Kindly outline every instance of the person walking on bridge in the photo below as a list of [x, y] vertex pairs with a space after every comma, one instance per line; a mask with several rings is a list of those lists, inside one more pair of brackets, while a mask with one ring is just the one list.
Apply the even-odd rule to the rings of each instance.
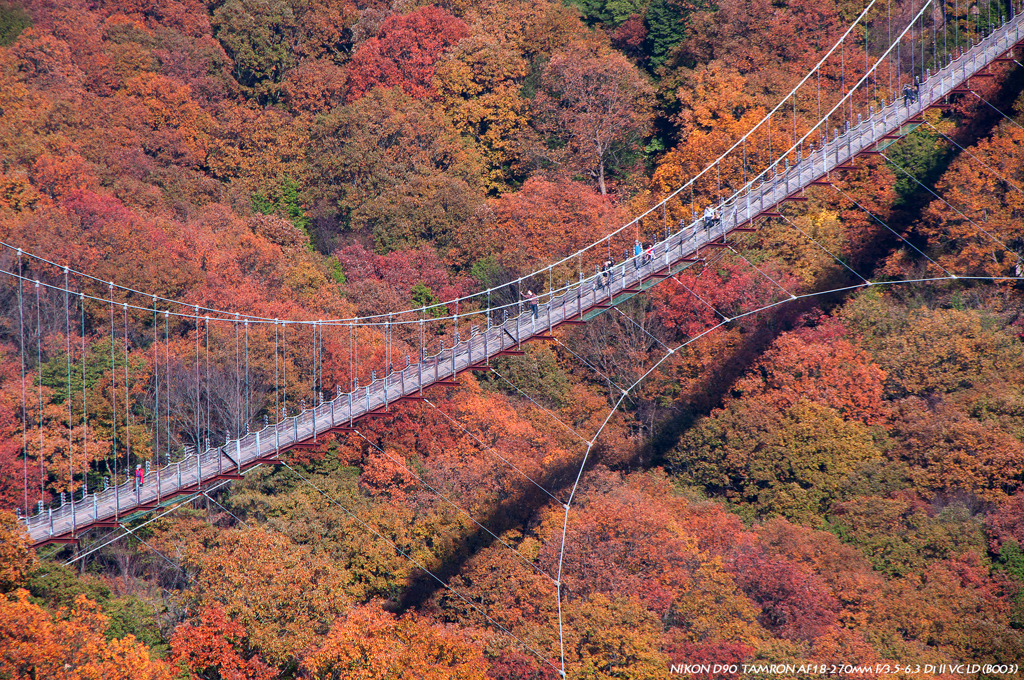
[[706, 231], [710, 231], [715, 226], [718, 221], [718, 215], [717, 211], [713, 205], [708, 205], [705, 209], [703, 215], [703, 225]]
[[536, 294], [534, 294], [532, 290], [527, 290], [527, 300], [531, 309], [532, 317], [535, 321], [538, 317], [538, 298]]
[[137, 464], [135, 471], [135, 480], [137, 489], [142, 487], [144, 483], [144, 478], [145, 472], [142, 467], [141, 464]]

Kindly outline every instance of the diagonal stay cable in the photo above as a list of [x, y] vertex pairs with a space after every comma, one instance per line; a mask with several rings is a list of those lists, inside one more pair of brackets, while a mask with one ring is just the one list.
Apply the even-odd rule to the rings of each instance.
[[893, 229], [886, 223], [858, 202], [851, 196], [834, 184], [828, 185], [842, 195], [873, 219], [888, 230], [930, 262], [947, 274], [949, 278], [957, 279], [957, 275], [953, 274], [929, 257], [922, 251]]
[[826, 248], [818, 241], [798, 227], [796, 224], [785, 215], [780, 213], [783, 220], [810, 240], [822, 250], [842, 265], [848, 270], [867, 284], [871, 286], [871, 282], [865, 278], [852, 268], [845, 262]]
[[676, 276], [672, 276], [672, 280], [674, 281], [697, 299], [725, 321], [729, 321], [730, 319], [716, 308], [705, 300], [698, 294], [683, 283]]
[[357, 429], [355, 433], [371, 446], [397, 464], [403, 469], [415, 477], [421, 484], [462, 514], [477, 526], [520, 558], [525, 563], [536, 571], [554, 582], [553, 578], [545, 571], [478, 521], [468, 512], [452, 501], [444, 494], [437, 490], [419, 475], [398, 459], [390, 454], [372, 441]]
[[436, 581], [440, 586], [449, 591], [486, 619], [493, 625], [517, 641], [526, 649], [556, 670], [559, 668], [543, 655], [507, 628], [488, 615], [484, 610], [446, 583], [423, 564], [391, 540], [365, 522], [352, 511], [295, 469], [283, 460], [279, 462], [297, 477], [325, 498], [329, 503], [338, 507], [364, 529], [387, 544], [400, 555]]
[[192, 576], [187, 573], [185, 569], [165, 555], [165, 554], [154, 547], [142, 538], [133, 530], [126, 526], [121, 527], [130, 535], [144, 545], [150, 550], [159, 556], [176, 569], [182, 573], [189, 582], [195, 582]]
[[584, 443], [590, 441], [581, 435], [573, 428], [569, 426], [560, 419], [552, 412], [537, 402], [537, 401], [514, 384], [492, 367], [491, 371], [510, 386], [521, 394], [538, 408], [546, 412], [561, 425]]
[[[670, 277], [680, 286], [725, 321], [731, 320], [716, 308], [705, 300], [693, 290], [684, 284], [675, 274]], [[704, 260], [702, 270], [697, 274], [696, 278], [700, 278], [708, 269], [709, 265], [722, 259], [724, 251], [720, 251], [709, 260]], [[622, 391], [621, 386], [613, 383], [618, 390]], [[665, 349], [669, 349], [664, 344], [658, 341]]]
[[245, 526], [247, 529], [251, 528], [247, 524], [228, 509], [210, 496], [208, 490], [201, 493], [205, 498], [219, 507], [223, 510], [243, 526]]
[[739, 257], [750, 266], [785, 293], [790, 296], [790, 299], [794, 299], [797, 297], [783, 286], [777, 281], [763, 272], [762, 270], [752, 263], [743, 255], [735, 249], [732, 245], [727, 245], [728, 249]]
[[985, 99], [972, 90], [971, 93], [977, 98], [998, 113], [1004, 118], [1019, 128], [1024, 129], [1024, 126], [1023, 126], [1011, 117], [993, 105]]
[[1013, 249], [984, 229], [968, 216], [947, 201], [947, 200], [925, 185], [903, 168], [889, 159], [885, 154], [880, 154], [885, 160], [912, 179], [919, 185], [971, 223], [977, 229], [1008, 251], [1016, 253]]
[[531, 483], [553, 500], [562, 505], [563, 501], [554, 495], [515, 465], [504, 457], [493, 448], [485, 443], [457, 420], [453, 418], [435, 405], [428, 399], [423, 399], [426, 403], [472, 438], [482, 447], [492, 452], [497, 458], [516, 471], [525, 479]]
[[574, 356], [579, 361], [596, 373], [600, 375], [611, 385], [621, 391], [622, 388], [608, 376], [597, 368], [583, 357], [578, 354], [569, 347], [563, 343], [556, 337], [554, 337], [555, 342], [561, 347]]
[[954, 140], [943, 133], [928, 121], [924, 121], [929, 127], [970, 157], [996, 177], [1005, 182], [1019, 193], [1024, 193], [1021, 188], [998, 173], [990, 166], [959, 144]]
[[[716, 314], [725, 321], [730, 321], [731, 319], [682, 282], [677, 276], [673, 275], [672, 279]], [[701, 270], [694, 278], [699, 279], [709, 270], [710, 265], [721, 260], [724, 256], [724, 250], [719, 250], [712, 258], [704, 260]]]
[[667, 350], [668, 348], [661, 340], [657, 338], [646, 329], [641, 326], [631, 317], [623, 312], [619, 307], [615, 306], [614, 308], [621, 316], [629, 321], [640, 330], [646, 334], [658, 344]]
[[[188, 496], [183, 500], [170, 507], [165, 511], [147, 520], [135, 528], [137, 530], [169, 514], [202, 495], [203, 494], [198, 492]], [[123, 533], [109, 540], [101, 539], [106, 541], [99, 545], [94, 547], [65, 562], [64, 565], [67, 566], [72, 564], [125, 537], [129, 533]], [[215, 491], [230, 482], [232, 480], [224, 480], [212, 489], [208, 489], [207, 492]], [[121, 529], [129, 532], [122, 524]], [[249, 470], [255, 469], [260, 466], [255, 466]]]

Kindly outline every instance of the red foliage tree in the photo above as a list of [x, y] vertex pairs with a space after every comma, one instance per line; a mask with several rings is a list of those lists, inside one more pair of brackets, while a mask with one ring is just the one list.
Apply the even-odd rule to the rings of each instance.
[[432, 84], [436, 62], [445, 49], [469, 35], [466, 24], [433, 4], [406, 14], [389, 17], [383, 24], [377, 37], [369, 39], [360, 46], [351, 59], [349, 73], [349, 101], [353, 101], [375, 87], [399, 87], [414, 98], [427, 98], [435, 94]]
[[606, 176], [618, 149], [627, 149], [638, 143], [647, 132], [652, 118], [651, 108], [653, 93], [651, 86], [636, 67], [619, 53], [599, 53], [581, 44], [575, 44], [563, 52], [553, 55], [542, 76], [543, 91], [536, 97], [536, 105], [542, 116], [542, 126], [549, 134], [566, 139], [566, 148], [574, 166], [587, 173], [596, 181], [602, 195], [607, 194]]
[[201, 608], [196, 620], [184, 623], [175, 630], [171, 638], [171, 661], [195, 674], [200, 678], [220, 678], [224, 680], [269, 680], [276, 676], [276, 672], [255, 655], [248, 659], [239, 654], [237, 647], [245, 637], [245, 630], [241, 624], [231, 619], [218, 602]]
[[838, 622], [839, 604], [822, 578], [808, 569], [783, 558], [771, 556], [757, 548], [741, 553], [733, 559], [732, 566], [737, 582], [747, 595], [761, 607], [759, 622], [778, 636], [795, 640], [813, 640]]
[[885, 420], [889, 408], [882, 399], [884, 386], [885, 374], [872, 360], [869, 354], [852, 343], [825, 331], [825, 337], [819, 337], [823, 333], [807, 332], [787, 333], [778, 339], [750, 374], [738, 381], [737, 388], [742, 392], [763, 397], [778, 408], [788, 408], [804, 397], [835, 409], [847, 419], [861, 420], [867, 424], [878, 424]]

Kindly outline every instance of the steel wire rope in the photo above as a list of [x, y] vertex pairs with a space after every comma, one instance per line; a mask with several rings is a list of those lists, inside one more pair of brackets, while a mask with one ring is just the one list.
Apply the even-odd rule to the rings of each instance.
[[446, 413], [442, 410], [429, 399], [424, 399], [424, 402], [430, 406], [450, 422], [455, 425], [478, 443], [482, 447], [487, 450], [492, 452], [492, 454], [511, 468], [553, 500], [561, 504], [563, 501], [554, 495], [530, 476], [513, 463], [500, 454], [497, 450], [484, 442], [456, 419]]
[[[697, 299], [725, 321], [729, 321], [732, 319], [725, 315], [719, 310], [705, 300], [699, 295], [680, 281], [675, 274], [671, 278]], [[722, 259], [724, 253], [720, 251], [709, 260], [704, 260], [702, 270], [694, 277], [700, 279], [707, 270], [709, 265]]]
[[126, 478], [130, 476], [130, 427], [131, 423], [130, 416], [129, 368], [128, 343], [128, 325], [127, 306], [125, 305], [123, 310], [124, 312], [124, 349], [125, 371], [125, 437], [126, 457], [125, 470]]
[[984, 229], [968, 216], [951, 204], [943, 197], [928, 187], [923, 184], [903, 168], [895, 163], [883, 153], [882, 156], [888, 162], [912, 179], [923, 188], [940, 200], [968, 221], [984, 234], [1010, 252], [1015, 253], [1020, 259], [1021, 255], [1008, 246], [1008, 245]]
[[153, 363], [155, 403], [154, 414], [154, 450], [156, 457], [155, 464], [159, 466], [160, 444], [160, 416], [159, 412], [160, 400], [160, 394], [159, 371], [160, 365], [158, 352], [159, 348], [158, 339], [158, 316], [155, 297], [153, 303]]
[[532, 397], [521, 389], [492, 367], [491, 371], [511, 387], [532, 403], [538, 408], [546, 412], [555, 420], [567, 430], [583, 442], [586, 443], [588, 440], [577, 431], [565, 423], [552, 412], [540, 404]]
[[71, 383], [70, 310], [70, 297], [68, 275], [68, 271], [65, 267], [65, 295], [64, 306], [66, 326], [65, 333], [66, 375], [67, 384], [66, 397], [68, 408], [68, 418], [67, 422], [68, 434], [68, 460], [69, 480], [68, 484], [70, 500], [73, 508], [74, 500], [74, 475], [72, 406]]
[[45, 500], [45, 479], [44, 442], [42, 378], [41, 342], [43, 330], [41, 320], [40, 288], [39, 281], [35, 280], [34, 285], [36, 296], [36, 333], [37, 347], [36, 358], [38, 409], [37, 421], [39, 432], [39, 463], [40, 485], [40, 501]]
[[796, 296], [777, 281], [763, 272], [763, 271], [751, 262], [731, 245], [727, 245], [728, 249], [743, 260], [749, 266], [758, 272], [763, 277], [772, 283], [785, 293], [790, 296], [791, 299], [795, 299]]
[[278, 339], [278, 326], [275, 320], [274, 332], [275, 330], [274, 340], [275, 344], [274, 348], [275, 368], [275, 389], [274, 387], [275, 395], [274, 423], [280, 422], [281, 409], [279, 395], [279, 375], [278, 358], [279, 354]]
[[86, 382], [86, 329], [85, 306], [84, 296], [79, 300], [81, 315], [81, 345], [82, 389], [82, 419], [83, 475], [83, 502], [86, 493], [88, 492], [88, 479], [89, 463], [87, 446], [88, 436], [88, 416]]
[[165, 369], [166, 383], [168, 388], [166, 391], [166, 402], [165, 417], [166, 427], [167, 459], [169, 464], [171, 456], [171, 422], [170, 399], [170, 365], [169, 342], [169, 314], [165, 309], [164, 314], [165, 346]]
[[[87, 279], [100, 284], [110, 285], [127, 294], [136, 294], [151, 298], [153, 294], [118, 284], [99, 278], [33, 253], [21, 249], [5, 241], [0, 240], [0, 246], [16, 251], [21, 252], [28, 257], [58, 269], [69, 268], [71, 273], [83, 279]], [[193, 307], [193, 303], [188, 303], [173, 299], [156, 296], [161, 302], [188, 308]], [[234, 311], [203, 307], [203, 311], [209, 312], [214, 314], [233, 315]], [[272, 319], [252, 315], [250, 318], [267, 322]], [[178, 315], [189, 316], [183, 313], [177, 313]]]
[[247, 529], [250, 529], [247, 523], [242, 520], [233, 513], [230, 510], [210, 496], [208, 491], [203, 491], [202, 496], [222, 509], [236, 521]]
[[616, 305], [612, 307], [621, 316], [627, 320], [647, 335], [658, 344], [659, 344], [666, 349], [668, 347], [646, 329], [639, 325], [636, 321], [626, 314]]
[[249, 323], [247, 320], [245, 323], [245, 414], [246, 430], [248, 431], [252, 418], [251, 411], [251, 405], [250, 401], [252, 392], [250, 383], [249, 364]]
[[206, 436], [205, 449], [209, 449], [209, 439], [212, 433], [211, 424], [211, 399], [210, 390], [211, 386], [210, 371], [209, 316], [204, 317], [205, 353], [205, 359], [206, 379], [205, 383], [206, 399], [206, 427], [205, 432]]
[[555, 336], [554, 340], [558, 345], [570, 353], [579, 361], [596, 373], [600, 375], [612, 386], [621, 391], [621, 387], [605, 374], [594, 366], [584, 358], [575, 352], [569, 347], [563, 343]]
[[281, 345], [282, 367], [282, 416], [287, 415], [287, 349], [286, 330], [288, 321], [282, 321], [281, 328]]
[[672, 280], [674, 281], [697, 299], [725, 321], [727, 322], [731, 320], [730, 318], [723, 314], [716, 308], [703, 299], [703, 298], [680, 281], [676, 276], [672, 276]]
[[949, 137], [937, 129], [929, 122], [925, 121], [925, 123], [948, 141], [954, 145], [973, 159], [1002, 181], [1006, 183], [1018, 192], [1024, 195], [1024, 191], [1015, 184], [998, 173], [983, 161]]
[[354, 432], [368, 444], [397, 465], [417, 479], [423, 486], [450, 505], [460, 513], [466, 516], [470, 521], [508, 549], [529, 566], [553, 582], [554, 578], [544, 570], [531, 561], [476, 519], [466, 510], [452, 501], [444, 494], [437, 490], [413, 470], [400, 460], [392, 455], [365, 436], [359, 429]]
[[[1022, 125], [986, 100], [986, 99], [977, 94], [978, 93], [971, 89], [971, 94], [990, 107], [1008, 121], [1019, 128], [1024, 129]], [[1015, 60], [1018, 66], [1024, 66]]]
[[798, 227], [797, 225], [786, 216], [780, 212], [780, 217], [788, 223], [792, 227], [798, 231], [834, 259], [841, 264], [848, 270], [867, 284], [870, 285], [871, 283], [841, 259], [826, 248], [818, 241]]
[[114, 477], [113, 482], [116, 489], [118, 482], [117, 478], [118, 472], [118, 456], [116, 448], [117, 440], [116, 433], [117, 427], [116, 392], [115, 377], [116, 375], [114, 353], [114, 340], [115, 336], [114, 327], [114, 302], [113, 298], [114, 288], [112, 284], [108, 284], [108, 289], [110, 293], [110, 353], [111, 359], [111, 391], [112, 451], [114, 467]]
[[241, 424], [242, 410], [240, 366], [240, 348], [239, 325], [236, 321], [234, 325], [235, 335], [235, 382], [234, 419], [234, 429], [236, 436], [241, 437]]
[[123, 524], [121, 528], [135, 539], [139, 541], [151, 551], [163, 559], [173, 567], [182, 573], [189, 582], [195, 583], [194, 578], [189, 575], [185, 569], [173, 561], [162, 552], [151, 545], [140, 536], [131, 528]]
[[199, 309], [197, 305], [195, 309], [196, 314], [194, 319], [195, 329], [195, 385], [196, 389], [195, 396], [196, 424], [196, 452], [201, 451], [203, 447], [201, 401], [200, 372], [200, 350]]
[[28, 467], [27, 414], [26, 363], [25, 351], [24, 308], [24, 294], [23, 290], [24, 284], [21, 256], [22, 251], [18, 248], [18, 297], [19, 319], [20, 354], [22, 410], [23, 468], [24, 512], [27, 517], [29, 513], [28, 507]]
[[938, 267], [947, 274], [947, 278], [958, 278], [932, 259], [926, 254], [910, 242], [877, 216], [863, 206], [847, 193], [832, 183], [831, 187], [838, 192], [888, 230], [930, 262]]
[[493, 625], [520, 643], [526, 649], [556, 670], [559, 669], [553, 663], [511, 631], [488, 615], [481, 607], [471, 601], [445, 582], [421, 562], [405, 551], [393, 541], [382, 534], [365, 522], [351, 510], [296, 470], [285, 461], [279, 462], [302, 481], [321, 495], [330, 503], [338, 507], [364, 529], [386, 543], [400, 555], [413, 564], [433, 579], [441, 586], [452, 593], [485, 618]]

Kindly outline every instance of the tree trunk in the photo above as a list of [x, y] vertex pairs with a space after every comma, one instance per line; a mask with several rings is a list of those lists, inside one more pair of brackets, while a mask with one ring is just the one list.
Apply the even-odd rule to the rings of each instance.
[[603, 160], [599, 162], [599, 174], [598, 172], [599, 185], [602, 196], [606, 196], [607, 194], [604, 175], [604, 165]]

